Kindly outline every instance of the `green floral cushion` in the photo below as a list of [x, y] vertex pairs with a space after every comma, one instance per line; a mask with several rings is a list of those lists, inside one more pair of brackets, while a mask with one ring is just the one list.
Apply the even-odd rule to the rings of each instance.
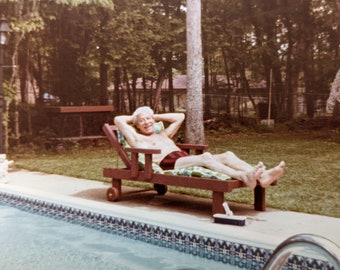
[[180, 175], [194, 177], [201, 177], [206, 178], [223, 180], [227, 180], [231, 179], [231, 177], [225, 174], [214, 171], [211, 170], [204, 167], [197, 166], [193, 166], [191, 167], [186, 168], [182, 169], [166, 170], [165, 169], [164, 174], [176, 175]]
[[165, 129], [164, 126], [163, 122], [161, 120], [160, 122], [156, 122], [154, 125], [154, 127], [155, 133], [159, 134], [160, 133]]
[[[163, 174], [164, 174], [165, 171], [156, 163], [153, 162], [152, 165], [152, 169], [154, 173]], [[139, 156], [138, 163], [139, 161], [139, 166], [142, 170], [145, 166], [145, 156], [140, 154]]]
[[[182, 169], [164, 170], [157, 164], [156, 163], [152, 163], [152, 168], [154, 173], [169, 175], [178, 175], [192, 177], [201, 177], [206, 178], [223, 180], [227, 180], [231, 179], [231, 177], [225, 174], [214, 171], [211, 170], [203, 167], [198, 166], [194, 166]], [[144, 168], [145, 163], [144, 159], [144, 155], [140, 155], [139, 160], [139, 164], [140, 168]]]

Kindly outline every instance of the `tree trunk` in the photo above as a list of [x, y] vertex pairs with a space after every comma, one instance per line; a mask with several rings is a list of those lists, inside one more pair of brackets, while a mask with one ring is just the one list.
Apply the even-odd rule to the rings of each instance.
[[228, 65], [226, 53], [224, 48], [221, 48], [222, 53], [223, 57], [223, 60], [225, 73], [227, 80], [227, 87], [225, 103], [226, 106], [225, 109], [226, 114], [229, 115], [231, 114], [230, 105], [230, 94], [232, 91], [231, 85], [230, 74]]
[[170, 112], [174, 112], [175, 111], [174, 100], [174, 93], [173, 80], [172, 63], [172, 53], [168, 53], [167, 58], [168, 79], [169, 81], [168, 90], [168, 94], [169, 110]]
[[131, 106], [131, 110], [132, 108], [131, 112], [135, 111], [137, 106], [138, 106], [139, 100], [137, 94], [137, 79], [136, 75], [132, 75], [132, 85], [131, 83], [132, 91], [132, 96], [134, 97], [133, 101], [134, 101], [132, 105]]
[[209, 65], [207, 57], [204, 57], [204, 86], [205, 100], [204, 107], [205, 111], [204, 115], [205, 119], [210, 119], [211, 117], [211, 99], [209, 93], [210, 95], [210, 89], [209, 76], [210, 78], [209, 69]]
[[153, 109], [155, 113], [158, 113], [159, 111], [159, 109], [161, 98], [162, 85], [165, 79], [165, 76], [163, 75], [161, 75], [158, 80], [157, 83], [156, 89], [156, 93], [155, 98], [154, 105]]
[[250, 89], [248, 80], [247, 80], [245, 67], [242, 64], [242, 67], [240, 67], [240, 71], [241, 83], [242, 89], [244, 89], [247, 95], [247, 96], [251, 102], [255, 111], [257, 111], [257, 110], [254, 98], [252, 97]]
[[129, 105], [128, 107], [130, 112], [133, 112], [135, 107], [134, 104], [135, 104], [130, 85], [129, 80], [129, 76], [126, 68], [123, 68], [124, 76], [124, 80], [126, 87], [128, 97], [128, 101]]
[[[9, 87], [11, 89], [15, 89], [15, 93], [21, 92], [19, 87], [18, 89], [18, 85], [20, 85], [18, 70], [17, 66], [18, 62], [19, 46], [22, 40], [23, 36], [17, 34], [14, 36], [14, 40], [13, 53], [11, 57], [12, 68], [12, 72], [10, 80]], [[13, 122], [14, 122], [15, 130], [15, 137], [18, 141], [20, 136], [19, 115], [19, 113], [17, 109], [17, 106], [14, 107], [15, 110], [14, 114], [15, 116]], [[8, 130], [8, 124], [6, 124], [5, 131], [4, 130], [5, 145], [5, 149], [8, 149], [9, 145]], [[17, 96], [13, 98], [16, 100]], [[16, 103], [17, 105], [17, 101], [15, 101]], [[31, 127], [30, 122], [29, 125]]]
[[339, 93], [340, 89], [340, 70], [339, 68], [332, 84], [330, 94], [327, 101], [326, 109], [327, 113], [335, 115], [334, 114], [334, 113], [336, 106], [337, 103], [340, 103], [340, 97]]
[[[150, 95], [147, 95], [147, 88], [145, 75], [142, 80], [143, 90], [143, 96], [142, 94], [143, 100], [143, 106], [146, 106], [148, 103], [147, 97]], [[140, 106], [139, 102], [137, 105], [138, 106]], [[151, 93], [151, 88], [150, 91]]]
[[122, 111], [121, 112], [120, 99], [121, 101], [120, 88], [121, 80], [120, 76], [121, 72], [120, 68], [116, 67], [114, 73], [114, 86], [113, 101], [116, 113], [121, 113]]
[[187, 45], [187, 108], [186, 135], [186, 141], [189, 143], [196, 143], [201, 144], [205, 142], [203, 119], [203, 106], [202, 83], [202, 51], [201, 28], [201, 4], [200, 0], [187, 0], [187, 19], [186, 23]]
[[100, 64], [100, 105], [107, 105], [108, 100], [107, 91], [108, 73], [109, 66], [103, 62], [101, 63]]

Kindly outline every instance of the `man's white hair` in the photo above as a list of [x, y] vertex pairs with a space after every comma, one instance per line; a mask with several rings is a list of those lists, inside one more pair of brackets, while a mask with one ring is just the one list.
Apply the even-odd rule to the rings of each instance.
[[151, 115], [152, 116], [154, 115], [154, 111], [148, 106], [142, 106], [144, 107], [140, 107], [136, 109], [132, 115], [133, 119], [133, 124], [136, 125], [137, 123], [137, 118], [139, 114], [146, 113]]

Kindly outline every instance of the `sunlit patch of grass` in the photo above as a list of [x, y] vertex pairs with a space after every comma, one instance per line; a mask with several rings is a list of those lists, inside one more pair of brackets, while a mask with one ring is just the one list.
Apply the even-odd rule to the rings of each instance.
[[[268, 168], [276, 165], [283, 159], [287, 165], [284, 177], [278, 181], [278, 185], [266, 189], [266, 198], [267, 206], [279, 209], [331, 216], [340, 217], [340, 161], [340, 144], [330, 139], [330, 136], [317, 134], [276, 134], [254, 134], [250, 135], [242, 134], [235, 135], [231, 134], [226, 135], [218, 133], [207, 137], [207, 142], [210, 147], [209, 151], [213, 153], [220, 153], [227, 150], [232, 151], [241, 158], [253, 164], [263, 161]], [[28, 151], [21, 151], [20, 154], [9, 153], [10, 158], [14, 160], [17, 167], [30, 170], [76, 177], [101, 181], [111, 181], [102, 176], [102, 167], [123, 167], [122, 163], [110, 147], [106, 146], [71, 149], [61, 154], [57, 154], [52, 151], [40, 151], [36, 149]], [[253, 192], [247, 188], [235, 190], [225, 195], [226, 200], [249, 204], [253, 204]], [[210, 197], [212, 192], [199, 190], [173, 187], [169, 187], [170, 191], [188, 194], [203, 197]], [[124, 185], [145, 186], [145, 185], [131, 181], [123, 181]]]

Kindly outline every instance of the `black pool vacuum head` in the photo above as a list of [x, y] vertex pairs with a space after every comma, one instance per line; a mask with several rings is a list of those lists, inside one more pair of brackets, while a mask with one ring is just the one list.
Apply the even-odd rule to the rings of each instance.
[[215, 214], [213, 215], [214, 219], [214, 222], [217, 223], [233, 225], [240, 226], [245, 226], [246, 222], [246, 217], [244, 216], [238, 216], [222, 214]]

